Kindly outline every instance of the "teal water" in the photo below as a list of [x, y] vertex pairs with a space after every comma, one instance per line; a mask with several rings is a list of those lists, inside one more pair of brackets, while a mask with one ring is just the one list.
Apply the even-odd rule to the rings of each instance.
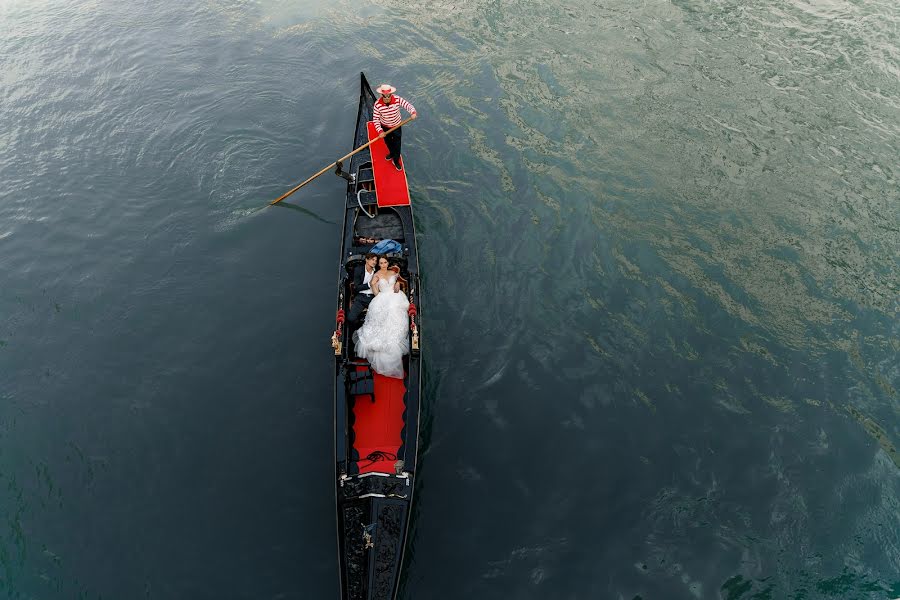
[[333, 512], [330, 337], [343, 186], [335, 177], [322, 178], [277, 208], [258, 208], [350, 149], [359, 72], [396, 85], [423, 115], [404, 135], [427, 296], [421, 310], [426, 357], [425, 436], [404, 598], [665, 599], [900, 598], [900, 327], [897, 319], [900, 257], [900, 8], [888, 0], [612, 2], [431, 1], [151, 3], [5, 1], [0, 6], [0, 507], [0, 594], [10, 598], [334, 598], [337, 586]]

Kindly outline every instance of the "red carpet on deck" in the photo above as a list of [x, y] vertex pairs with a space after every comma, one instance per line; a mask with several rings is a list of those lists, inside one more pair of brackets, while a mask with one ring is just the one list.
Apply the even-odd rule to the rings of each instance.
[[[369, 147], [371, 152], [378, 206], [405, 206], [410, 204], [405, 168], [405, 158], [401, 158], [402, 171], [397, 171], [392, 162], [384, 159], [388, 152], [385, 140], [377, 140]], [[376, 139], [377, 135], [373, 122], [367, 122], [369, 140]]]
[[373, 373], [375, 402], [373, 403], [370, 395], [357, 395], [353, 409], [355, 419], [353, 427], [355, 435], [354, 447], [359, 453], [359, 473], [374, 472], [393, 473], [395, 460], [382, 460], [369, 464], [365, 457], [376, 450], [396, 455], [402, 443], [401, 433], [404, 423], [404, 396], [406, 389], [402, 379], [386, 377]]

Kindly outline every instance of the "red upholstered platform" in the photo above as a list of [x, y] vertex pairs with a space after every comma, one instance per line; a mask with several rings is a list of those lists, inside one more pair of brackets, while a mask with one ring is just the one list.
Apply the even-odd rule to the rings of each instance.
[[405, 410], [404, 397], [406, 390], [403, 380], [373, 373], [375, 402], [371, 401], [371, 395], [356, 395], [353, 410], [355, 419], [353, 426], [355, 436], [354, 447], [359, 454], [360, 460], [358, 464], [360, 473], [373, 472], [393, 473], [395, 460], [382, 460], [371, 462], [364, 459], [373, 452], [378, 451], [396, 455], [402, 443], [401, 435], [404, 424], [404, 414]]
[[[376, 141], [370, 145], [378, 206], [406, 206], [410, 204], [410, 200], [405, 168], [405, 159], [401, 158], [402, 171], [397, 171], [392, 162], [384, 159], [388, 152], [384, 139]], [[367, 122], [368, 136], [370, 141], [377, 137], [373, 122]]]

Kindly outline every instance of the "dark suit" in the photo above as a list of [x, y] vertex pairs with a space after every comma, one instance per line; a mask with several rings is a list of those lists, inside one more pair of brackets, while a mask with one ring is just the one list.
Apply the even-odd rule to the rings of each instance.
[[[373, 294], [363, 293], [362, 292], [370, 289], [369, 284], [363, 284], [366, 272], [364, 264], [359, 266], [354, 270], [353, 281], [353, 287], [354, 295], [347, 319], [350, 324], [355, 326], [360, 322], [363, 311], [367, 308], [373, 297]], [[374, 269], [372, 274], [374, 277]]]

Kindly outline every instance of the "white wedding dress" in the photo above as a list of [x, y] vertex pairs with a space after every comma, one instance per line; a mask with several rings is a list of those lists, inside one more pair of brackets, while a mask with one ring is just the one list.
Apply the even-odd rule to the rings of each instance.
[[395, 293], [393, 288], [397, 278], [395, 274], [386, 280], [380, 279], [378, 283], [379, 292], [370, 302], [364, 324], [354, 333], [353, 338], [357, 356], [368, 360], [372, 369], [377, 373], [389, 377], [404, 378], [404, 371], [402, 357], [409, 353], [409, 319], [408, 314], [409, 302], [404, 293], [400, 292]]

